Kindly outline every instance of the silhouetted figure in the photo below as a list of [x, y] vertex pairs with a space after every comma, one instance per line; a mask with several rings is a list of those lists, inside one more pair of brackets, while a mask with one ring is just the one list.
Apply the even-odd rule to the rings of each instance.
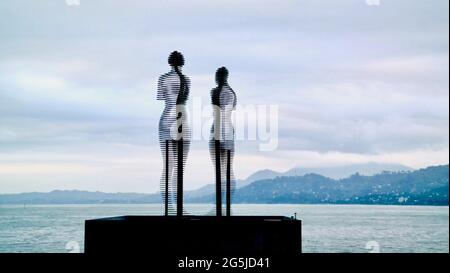
[[184, 64], [184, 58], [181, 53], [174, 51], [169, 55], [168, 62], [171, 67], [171, 71], [163, 75], [159, 79], [158, 83], [157, 100], [165, 100], [165, 108], [161, 116], [159, 124], [159, 137], [161, 149], [164, 161], [164, 168], [161, 180], [161, 191], [165, 206], [165, 215], [174, 214], [173, 203], [176, 203], [176, 212], [179, 217], [183, 214], [183, 172], [189, 150], [190, 142], [190, 132], [187, 120], [186, 102], [189, 96], [190, 82], [189, 78], [181, 73], [181, 68]]
[[211, 96], [213, 108], [213, 113], [214, 121], [211, 130], [210, 148], [211, 158], [215, 167], [216, 185], [216, 215], [220, 217], [223, 213], [223, 200], [225, 200], [226, 206], [226, 215], [231, 216], [231, 197], [235, 187], [235, 181], [233, 169], [233, 161], [235, 149], [234, 140], [234, 129], [231, 119], [232, 111], [235, 109], [237, 102], [236, 94], [231, 88], [228, 83], [228, 70], [224, 67], [220, 67], [216, 73], [216, 79], [217, 87], [211, 91]]

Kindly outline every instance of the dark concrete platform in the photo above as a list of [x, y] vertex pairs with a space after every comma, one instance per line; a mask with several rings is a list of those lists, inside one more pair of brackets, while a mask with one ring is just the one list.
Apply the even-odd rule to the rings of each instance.
[[301, 221], [285, 217], [267, 216], [233, 216], [229, 217], [201, 216], [185, 216], [181, 217], [171, 216], [121, 216], [108, 218], [89, 220], [85, 221], [85, 253], [89, 255], [145, 255], [149, 254], [168, 255], [295, 255], [301, 253]]

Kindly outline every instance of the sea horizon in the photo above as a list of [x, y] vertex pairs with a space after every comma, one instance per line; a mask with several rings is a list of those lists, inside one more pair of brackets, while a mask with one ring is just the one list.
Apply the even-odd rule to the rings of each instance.
[[[408, 253], [412, 252], [427, 253], [445, 253], [449, 251], [449, 206], [366, 205], [345, 205], [315, 204], [301, 205], [279, 204], [236, 204], [232, 206], [233, 214], [239, 216], [255, 215], [297, 217], [302, 223], [303, 253], [361, 253], [374, 251], [371, 247], [376, 246], [375, 250], [384, 253]], [[84, 249], [84, 220], [126, 215], [163, 215], [163, 205], [155, 204], [87, 204], [43, 205], [26, 205], [0, 205], [0, 232], [3, 236], [0, 240], [0, 253], [66, 253], [74, 250], [68, 246], [76, 246], [75, 250], [82, 253]], [[186, 210], [192, 215], [206, 215], [213, 206], [202, 204], [186, 204]]]

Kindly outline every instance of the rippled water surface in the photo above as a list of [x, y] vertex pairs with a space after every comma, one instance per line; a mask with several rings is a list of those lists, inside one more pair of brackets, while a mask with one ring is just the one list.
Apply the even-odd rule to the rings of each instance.
[[[277, 215], [292, 216], [296, 213], [298, 218], [303, 220], [303, 252], [367, 252], [371, 250], [383, 252], [449, 252], [449, 207], [397, 206], [324, 205], [234, 205], [234, 215]], [[44, 206], [0, 206], [0, 252], [67, 252], [66, 247], [78, 245], [83, 252], [84, 220], [102, 217], [125, 215], [157, 215], [162, 213], [162, 207], [158, 205], [46, 205]], [[201, 214], [210, 209], [204, 205], [187, 205], [187, 210], [193, 214]]]

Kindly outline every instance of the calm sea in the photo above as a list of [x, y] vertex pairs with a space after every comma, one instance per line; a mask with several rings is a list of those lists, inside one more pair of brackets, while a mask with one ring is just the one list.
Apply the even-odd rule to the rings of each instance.
[[[449, 252], [449, 207], [401, 206], [322, 205], [235, 205], [233, 211], [235, 215], [277, 215], [292, 216], [296, 213], [298, 218], [303, 220], [303, 252], [367, 252], [371, 251], [388, 252]], [[83, 251], [84, 225], [84, 220], [102, 217], [125, 215], [158, 215], [163, 211], [160, 205], [64, 205], [8, 206], [2, 205], [0, 209], [0, 252], [53, 252]], [[202, 214], [211, 208], [206, 205], [187, 205], [187, 210], [193, 214]]]

